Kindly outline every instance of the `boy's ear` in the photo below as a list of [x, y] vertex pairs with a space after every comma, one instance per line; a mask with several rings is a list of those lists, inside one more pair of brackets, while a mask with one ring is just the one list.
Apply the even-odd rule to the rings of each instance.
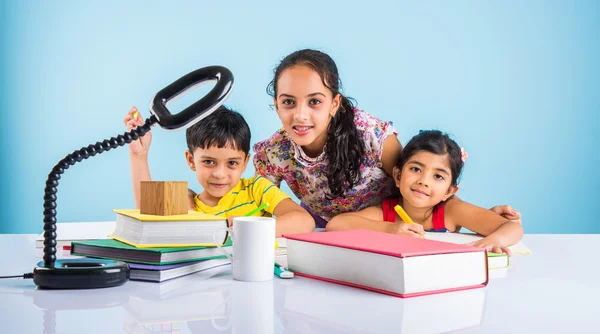
[[189, 167], [192, 171], [196, 171], [193, 155], [189, 150], [186, 150], [185, 153], [186, 161]]
[[341, 105], [341, 98], [342, 98], [341, 94], [338, 93], [333, 99], [331, 108], [330, 113], [329, 113], [331, 117], [335, 117], [335, 116]]
[[250, 159], [250, 155], [249, 153], [247, 154], [246, 155], [244, 162], [244, 169], [246, 168], [248, 163]]
[[459, 189], [459, 188], [458, 184], [457, 186], [450, 186], [446, 195], [445, 194], [442, 200], [445, 201], [449, 198], [453, 196]]

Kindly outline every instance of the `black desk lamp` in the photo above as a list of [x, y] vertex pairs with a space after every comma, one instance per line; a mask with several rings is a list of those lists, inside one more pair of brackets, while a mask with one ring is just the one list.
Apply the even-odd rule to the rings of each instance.
[[[187, 128], [207, 116], [219, 107], [226, 99], [230, 93], [233, 86], [233, 75], [227, 68], [220, 66], [210, 66], [193, 71], [182, 77], [157, 93], [150, 106], [151, 116], [146, 120], [145, 124], [116, 137], [89, 145], [73, 152], [65, 157], [57, 163], [49, 174], [46, 183], [44, 199], [44, 253], [43, 260], [38, 263], [33, 273], [33, 281], [39, 288], [50, 289], [80, 289], [109, 287], [121, 285], [129, 278], [129, 267], [125, 262], [99, 259], [72, 259], [56, 260], [56, 197], [58, 182], [65, 170], [76, 163], [95, 155], [128, 144], [149, 132], [157, 123], [163, 128], [169, 130], [179, 130]], [[169, 101], [194, 87], [207, 81], [216, 81], [215, 87], [204, 97], [177, 114], [171, 114], [166, 106]]]

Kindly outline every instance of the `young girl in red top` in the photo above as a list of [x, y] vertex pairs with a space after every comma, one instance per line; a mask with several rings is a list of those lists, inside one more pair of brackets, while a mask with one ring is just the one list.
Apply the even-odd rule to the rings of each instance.
[[[511, 254], [507, 247], [518, 242], [524, 236], [521, 223], [508, 220], [489, 210], [465, 202], [454, 196], [458, 189], [458, 180], [467, 154], [448, 135], [436, 130], [422, 131], [412, 139], [403, 150], [399, 161], [393, 170], [393, 177], [400, 196], [384, 199], [381, 205], [372, 206], [358, 212], [341, 214], [333, 218], [327, 225], [327, 230], [366, 229], [417, 237], [421, 237], [425, 231], [448, 232], [457, 232], [463, 227], [486, 237], [471, 244], [494, 252]], [[399, 203], [416, 224], [408, 224], [402, 221], [393, 208]]]

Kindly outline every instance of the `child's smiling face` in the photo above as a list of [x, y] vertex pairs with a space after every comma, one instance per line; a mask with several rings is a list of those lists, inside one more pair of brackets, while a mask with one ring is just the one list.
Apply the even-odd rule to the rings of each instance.
[[286, 132], [296, 144], [302, 147], [307, 155], [315, 157], [321, 153], [327, 139], [327, 131], [331, 120], [335, 115], [341, 103], [341, 95], [332, 96], [332, 91], [324, 85], [319, 73], [307, 66], [294, 66], [283, 71], [277, 82], [277, 96], [275, 96], [274, 101], [278, 115]]
[[458, 190], [458, 186], [451, 186], [452, 180], [451, 170], [447, 154], [440, 155], [425, 151], [418, 151], [410, 157], [404, 165], [400, 172], [396, 166], [394, 169], [394, 176], [395, 182], [401, 193], [404, 203], [409, 203], [414, 207], [432, 207], [452, 196]]
[[188, 165], [196, 174], [196, 176], [204, 191], [199, 194], [199, 199], [205, 204], [211, 206], [217, 205], [219, 200], [233, 188], [236, 186], [246, 168], [250, 156], [243, 151], [235, 149], [229, 145], [222, 148], [214, 146], [207, 148], [196, 148], [192, 154], [188, 151], [185, 152]]

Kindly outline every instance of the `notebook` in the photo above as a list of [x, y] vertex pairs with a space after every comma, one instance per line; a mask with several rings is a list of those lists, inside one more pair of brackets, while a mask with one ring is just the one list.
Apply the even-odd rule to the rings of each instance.
[[[62, 249], [63, 246], [70, 245], [72, 241], [79, 241], [97, 239], [109, 239], [109, 235], [115, 230], [115, 222], [109, 222], [84, 222], [62, 223], [56, 223], [56, 233], [57, 249]], [[36, 248], [43, 248], [44, 234], [43, 232], [36, 238], [35, 245]]]
[[130, 271], [130, 279], [144, 281], [161, 282], [191, 274], [217, 267], [230, 264], [230, 261], [226, 257], [221, 259], [214, 259], [201, 261], [189, 262], [167, 265], [154, 265], [134, 263], [129, 263]]
[[115, 239], [139, 248], [152, 247], [171, 247], [194, 246], [214, 246], [213, 235], [216, 231], [216, 238], [224, 242], [227, 235], [226, 231], [227, 223], [225, 218], [194, 211], [188, 211], [188, 214], [182, 215], [177, 215], [163, 216], [140, 214], [140, 210], [113, 210], [116, 214], [116, 225], [114, 231], [110, 236]]
[[490, 252], [488, 252], [488, 268], [489, 270], [493, 270], [501, 268], [506, 268], [508, 267], [510, 262], [509, 258], [506, 254], [502, 254]]
[[299, 275], [331, 282], [348, 285], [400, 297], [409, 297], [467, 289], [484, 287], [488, 281], [488, 258], [484, 249], [468, 246], [365, 230], [351, 230], [322, 233], [312, 233], [284, 235], [287, 239], [287, 260], [289, 269]]
[[[215, 247], [197, 246], [190, 247], [160, 248], [139, 248], [111, 239], [105, 240], [91, 240], [72, 243], [71, 254], [78, 256], [83, 256], [103, 258], [119, 260], [127, 262], [161, 265], [212, 259], [215, 258], [226, 258], [222, 251]], [[228, 240], [223, 248], [230, 253], [232, 253], [231, 240]]]
[[[480, 235], [471, 233], [460, 233], [444, 232], [446, 233], [438, 232], [425, 232], [425, 238], [429, 240], [434, 240], [448, 242], [458, 244], [465, 244], [483, 239], [484, 237]], [[531, 254], [531, 251], [522, 242], [518, 242], [518, 243], [514, 245], [509, 247], [513, 254]]]

